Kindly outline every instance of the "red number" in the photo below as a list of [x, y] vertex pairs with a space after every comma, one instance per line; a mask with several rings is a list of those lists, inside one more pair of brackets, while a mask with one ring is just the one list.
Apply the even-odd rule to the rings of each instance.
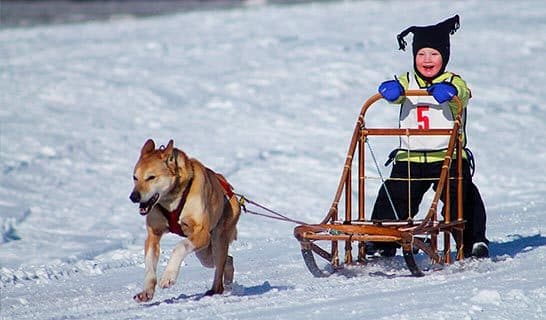
[[429, 108], [428, 106], [418, 106], [417, 109], [417, 115], [418, 129], [430, 129], [429, 117], [425, 114], [423, 113], [426, 112], [430, 109]]

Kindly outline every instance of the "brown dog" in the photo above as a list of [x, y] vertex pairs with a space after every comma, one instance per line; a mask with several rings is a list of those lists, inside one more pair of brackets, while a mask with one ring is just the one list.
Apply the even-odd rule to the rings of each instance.
[[160, 240], [163, 234], [169, 232], [176, 233], [184, 237], [174, 249], [159, 284], [163, 288], [170, 288], [177, 280], [181, 263], [188, 254], [194, 251], [204, 267], [215, 268], [213, 287], [205, 294], [209, 295], [222, 293], [225, 285], [232, 283], [234, 270], [232, 257], [228, 255], [229, 244], [236, 238], [236, 226], [241, 212], [237, 197], [233, 195], [231, 187], [221, 175], [215, 173], [196, 160], [188, 158], [184, 152], [173, 147], [173, 140], [169, 140], [168, 146], [155, 149], [155, 143], [150, 138], [142, 147], [140, 157], [134, 168], [134, 188], [130, 196], [131, 202], [140, 203], [140, 215], [146, 215], [147, 235], [145, 243], [145, 278], [143, 291], [135, 295], [134, 299], [138, 302], [150, 301], [153, 297], [157, 283], [156, 272], [160, 251]]

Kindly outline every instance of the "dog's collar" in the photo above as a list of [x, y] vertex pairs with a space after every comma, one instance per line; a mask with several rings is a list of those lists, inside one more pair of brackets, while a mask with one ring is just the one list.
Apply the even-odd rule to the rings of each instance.
[[179, 203], [176, 209], [172, 211], [169, 211], [158, 203], [158, 207], [168, 222], [168, 228], [171, 233], [174, 233], [179, 235], [185, 237], [184, 233], [179, 222], [180, 215], [186, 202], [191, 186], [192, 186], [193, 178], [191, 178], [188, 182], [186, 187], [183, 193]]

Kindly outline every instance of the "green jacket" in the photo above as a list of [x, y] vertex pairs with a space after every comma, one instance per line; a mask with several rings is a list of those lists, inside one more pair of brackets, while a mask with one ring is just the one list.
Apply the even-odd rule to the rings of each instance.
[[[425, 89], [435, 83], [450, 82], [457, 90], [459, 99], [461, 100], [463, 108], [466, 108], [471, 97], [471, 91], [464, 80], [459, 76], [450, 72], [445, 72], [433, 79], [431, 83], [429, 83], [414, 73], [408, 72], [395, 77], [406, 91], [409, 85], [409, 77], [414, 76], [420, 88]], [[403, 150], [396, 152], [395, 161], [406, 161], [424, 163], [442, 161], [444, 161], [445, 151], [419, 152], [414, 151], [410, 152]], [[451, 100], [448, 104], [453, 114], [458, 114], [458, 104]], [[405, 102], [406, 97], [403, 96], [391, 103], [399, 105]], [[462, 122], [464, 144], [466, 144], [466, 134], [464, 130], [465, 126], [465, 115], [463, 112], [463, 124]], [[467, 156], [466, 152], [462, 152], [465, 159]]]

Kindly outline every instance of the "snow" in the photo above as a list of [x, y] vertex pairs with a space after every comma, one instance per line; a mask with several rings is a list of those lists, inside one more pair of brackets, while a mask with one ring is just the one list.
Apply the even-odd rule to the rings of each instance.
[[[341, 1], [280, 5], [255, 4], [246, 8], [198, 11], [163, 16], [49, 26], [1, 29], [0, 116], [0, 318], [5, 319], [258, 319], [364, 319], [546, 319], [546, 232], [545, 97], [546, 4], [530, 1], [460, 1], [451, 3], [423, 1]], [[395, 35], [409, 25], [433, 23], [457, 13], [461, 15], [461, 28], [453, 37], [449, 69], [462, 75], [474, 90], [467, 131], [478, 164], [475, 179], [487, 205], [491, 258], [480, 261], [465, 260], [418, 278], [411, 277], [401, 257], [351, 268], [327, 278], [314, 278], [305, 268], [291, 224], [245, 214], [239, 223], [239, 238], [232, 247], [236, 271], [233, 289], [220, 296], [203, 297], [212, 282], [212, 270], [202, 268], [193, 255], [185, 261], [175, 287], [157, 291], [152, 303], [139, 305], [131, 297], [141, 290], [144, 271], [143, 260], [144, 220], [127, 197], [132, 189], [132, 168], [147, 137], [165, 145], [173, 137], [176, 145], [227, 177], [240, 194], [301, 221], [319, 222], [326, 213], [333, 198], [356, 117], [364, 100], [375, 93], [378, 83], [411, 67], [410, 53], [397, 51]], [[378, 123], [395, 124], [397, 108], [380, 108], [373, 114]], [[169, 234], [163, 239], [160, 273], [178, 237]], [[374, 152], [383, 163], [393, 143], [374, 140]]]

